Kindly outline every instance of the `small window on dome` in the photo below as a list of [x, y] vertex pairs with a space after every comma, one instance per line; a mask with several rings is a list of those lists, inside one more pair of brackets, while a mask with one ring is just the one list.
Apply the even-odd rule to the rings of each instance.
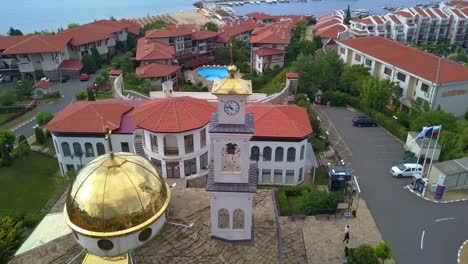
[[78, 242], [79, 238], [76, 232], [73, 232], [74, 239], [75, 238]]
[[139, 234], [138, 238], [140, 242], [143, 242], [147, 240], [151, 237], [152, 231], [152, 229], [150, 228], [146, 228]]
[[97, 242], [98, 247], [103, 250], [112, 250], [114, 246], [113, 242], [109, 240], [105, 239], [102, 239]]

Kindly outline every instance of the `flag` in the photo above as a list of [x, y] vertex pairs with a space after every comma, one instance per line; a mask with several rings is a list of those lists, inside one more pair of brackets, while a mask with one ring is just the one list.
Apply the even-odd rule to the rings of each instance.
[[418, 139], [423, 139], [425, 137], [427, 129], [428, 129], [427, 127], [423, 127], [422, 131], [413, 139], [412, 138], [412, 142], [416, 141]]
[[433, 136], [438, 136], [441, 129], [441, 125], [437, 126], [433, 126], [432, 135]]
[[428, 127], [425, 133], [425, 137], [430, 136], [432, 136], [433, 128], [435, 127]]

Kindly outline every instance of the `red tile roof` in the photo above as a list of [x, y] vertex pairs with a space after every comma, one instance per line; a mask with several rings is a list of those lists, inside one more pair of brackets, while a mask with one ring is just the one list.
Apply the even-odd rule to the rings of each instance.
[[296, 24], [302, 20], [306, 19], [308, 17], [313, 17], [309, 15], [278, 15], [280, 16], [276, 16], [276, 18], [274, 20], [278, 22], [280, 21], [284, 21], [288, 20]]
[[286, 138], [304, 138], [313, 132], [306, 110], [306, 109], [293, 105], [280, 105], [258, 104], [248, 104], [245, 112], [254, 114], [254, 137]]
[[[442, 83], [463, 82], [468, 81], [468, 67], [456, 63], [402, 44], [398, 42], [386, 39], [382, 37], [369, 37], [365, 38], [359, 38], [340, 41], [340, 43], [380, 60], [420, 77], [435, 83]], [[440, 61], [440, 67], [439, 74], [436, 73]]]
[[274, 19], [277, 17], [269, 15], [262, 12], [255, 12], [253, 13], [246, 14], [246, 16], [259, 20], [267, 20]]
[[460, 10], [456, 9], [452, 9], [453, 13], [457, 16], [461, 18], [466, 18], [468, 17], [468, 13], [465, 17], [465, 13], [464, 15]]
[[94, 42], [96, 41], [109, 39], [113, 37], [112, 33], [107, 33], [98, 31], [94, 31], [95, 29], [86, 28], [82, 26], [70, 29], [64, 31], [57, 35], [62, 35], [69, 36], [71, 39], [71, 44], [75, 46], [78, 46]]
[[180, 70], [181, 66], [177, 65], [170, 65], [155, 63], [151, 63], [139, 67], [135, 69], [135, 74], [137, 78], [156, 78], [165, 77], [170, 75], [179, 70]]
[[117, 76], [122, 74], [124, 72], [121, 70], [114, 69], [114, 70], [109, 71], [109, 75], [117, 75]]
[[158, 29], [150, 30], [145, 33], [145, 37], [148, 38], [165, 38], [189, 35], [197, 31], [197, 25], [193, 24], [181, 24], [179, 25], [168, 25], [163, 29]]
[[373, 16], [372, 17], [372, 18], [376, 23], [380, 25], [385, 23], [384, 22], [384, 20], [379, 16], [375, 15]]
[[276, 55], [286, 54], [287, 52], [283, 50], [271, 48], [266, 47], [262, 47], [262, 48], [257, 49], [252, 52], [260, 57]]
[[252, 31], [251, 43], [268, 44], [290, 44], [290, 38], [291, 30], [296, 26], [291, 23], [286, 21], [279, 22], [273, 23], [263, 27], [259, 27]]
[[313, 26], [312, 27], [313, 30], [318, 30], [316, 31], [323, 29], [342, 23], [342, 21], [338, 19], [331, 19], [326, 21], [325, 21], [321, 23], [317, 24]]
[[286, 74], [286, 78], [291, 79], [297, 79], [299, 78], [299, 74], [295, 72], [287, 72]]
[[7, 49], [26, 39], [32, 37], [27, 35], [28, 36], [0, 36], [0, 51]]
[[339, 38], [339, 34], [343, 32], [346, 32], [348, 28], [345, 25], [341, 24], [335, 24], [335, 25], [325, 28], [321, 29], [316, 32], [316, 34], [322, 38], [330, 38], [337, 39]]
[[61, 52], [65, 48], [67, 44], [70, 40], [70, 36], [58, 35], [34, 35], [26, 38], [19, 42], [15, 45], [11, 46], [2, 53], [6, 55], [13, 54], [25, 54], [42, 53]]
[[460, 1], [454, 0], [456, 1], [451, 1], [444, 4], [447, 6], [459, 7], [458, 8], [468, 7], [468, 1]]
[[351, 21], [353, 22], [365, 24], [374, 24], [374, 23], [371, 19], [370, 17], [365, 17], [367, 18], [361, 18], [363, 19], [357, 18], [352, 18]]
[[135, 35], [139, 35], [140, 31], [140, 26], [138, 24], [126, 19], [120, 19], [118, 22], [122, 25], [126, 27], [128, 32], [129, 32]]
[[443, 19], [448, 18], [447, 14], [440, 9], [438, 8], [434, 8], [436, 9], [432, 9]]
[[428, 17], [428, 14], [422, 9], [418, 7], [415, 7], [409, 10], [414, 10], [417, 14], [423, 17]]
[[49, 89], [51, 85], [50, 82], [44, 80], [40, 80], [40, 81], [36, 83], [35, 87], [37, 87], [47, 90]]
[[435, 13], [436, 12], [434, 12], [430, 9], [426, 9], [425, 12], [433, 19], [439, 18], [438, 17]]
[[218, 34], [219, 33], [207, 30], [201, 30], [203, 31], [199, 31], [192, 34], [192, 40], [200, 40], [212, 38], [215, 38]]
[[396, 17], [397, 16], [392, 14], [388, 16], [390, 17], [389, 18], [396, 24], [400, 25], [403, 23]]
[[164, 60], [173, 59], [175, 55], [174, 47], [163, 43], [151, 41], [145, 38], [140, 38], [137, 43], [137, 47], [136, 58], [137, 61], [146, 60]]
[[248, 20], [235, 21], [237, 22], [230, 23], [220, 28], [218, 34], [226, 36], [228, 40], [229, 39], [229, 35], [235, 35], [233, 36], [246, 32], [250, 32], [257, 28], [263, 26], [256, 21], [252, 19], [246, 19]]
[[60, 64], [58, 68], [64, 70], [81, 70], [83, 66], [81, 60], [69, 59], [71, 60], [65, 60]]
[[68, 106], [51, 121], [46, 126], [47, 129], [52, 132], [65, 133], [105, 133], [107, 127], [112, 130], [118, 129], [121, 124], [121, 120], [123, 115], [133, 109], [133, 107], [129, 102], [118, 100], [109, 100], [107, 101], [81, 101]]
[[197, 58], [187, 62], [184, 62], [183, 65], [186, 68], [190, 68], [198, 66], [203, 65], [214, 62], [214, 58], [210, 57], [201, 57]]
[[229, 36], [221, 34], [219, 34], [215, 40], [216, 42], [221, 43], [225, 43], [229, 42], [230, 38]]
[[202, 100], [190, 97], [170, 97], [168, 98], [153, 100], [143, 104], [134, 111], [133, 118], [137, 126], [150, 131], [158, 133], [179, 133], [200, 128], [204, 126], [210, 122], [211, 116], [215, 109], [212, 105], [205, 100]]
[[397, 15], [407, 18], [412, 18], [413, 16], [410, 12], [404, 11], [398, 11], [393, 13], [396, 15]]

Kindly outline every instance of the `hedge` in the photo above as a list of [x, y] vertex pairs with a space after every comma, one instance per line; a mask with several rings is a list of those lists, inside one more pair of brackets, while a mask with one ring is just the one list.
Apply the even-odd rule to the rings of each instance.
[[405, 141], [408, 133], [405, 127], [401, 125], [397, 124], [395, 124], [393, 118], [389, 116], [387, 116], [377, 111], [367, 108], [362, 108], [362, 111], [367, 114], [370, 118], [374, 119], [377, 123], [399, 139]]
[[0, 114], [11, 113], [15, 113], [20, 111], [24, 109], [25, 107], [22, 105], [18, 105], [16, 106], [0, 106]]
[[287, 216], [289, 212], [289, 208], [287, 196], [285, 191], [281, 189], [279, 189], [278, 192], [278, 199], [280, 214], [282, 216]]

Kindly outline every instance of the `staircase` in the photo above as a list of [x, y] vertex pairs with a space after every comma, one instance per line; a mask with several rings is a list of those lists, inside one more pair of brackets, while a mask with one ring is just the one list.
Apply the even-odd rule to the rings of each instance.
[[134, 143], [135, 147], [135, 153], [143, 157], [146, 157], [143, 148], [143, 139], [142, 135], [137, 135], [136, 134]]

